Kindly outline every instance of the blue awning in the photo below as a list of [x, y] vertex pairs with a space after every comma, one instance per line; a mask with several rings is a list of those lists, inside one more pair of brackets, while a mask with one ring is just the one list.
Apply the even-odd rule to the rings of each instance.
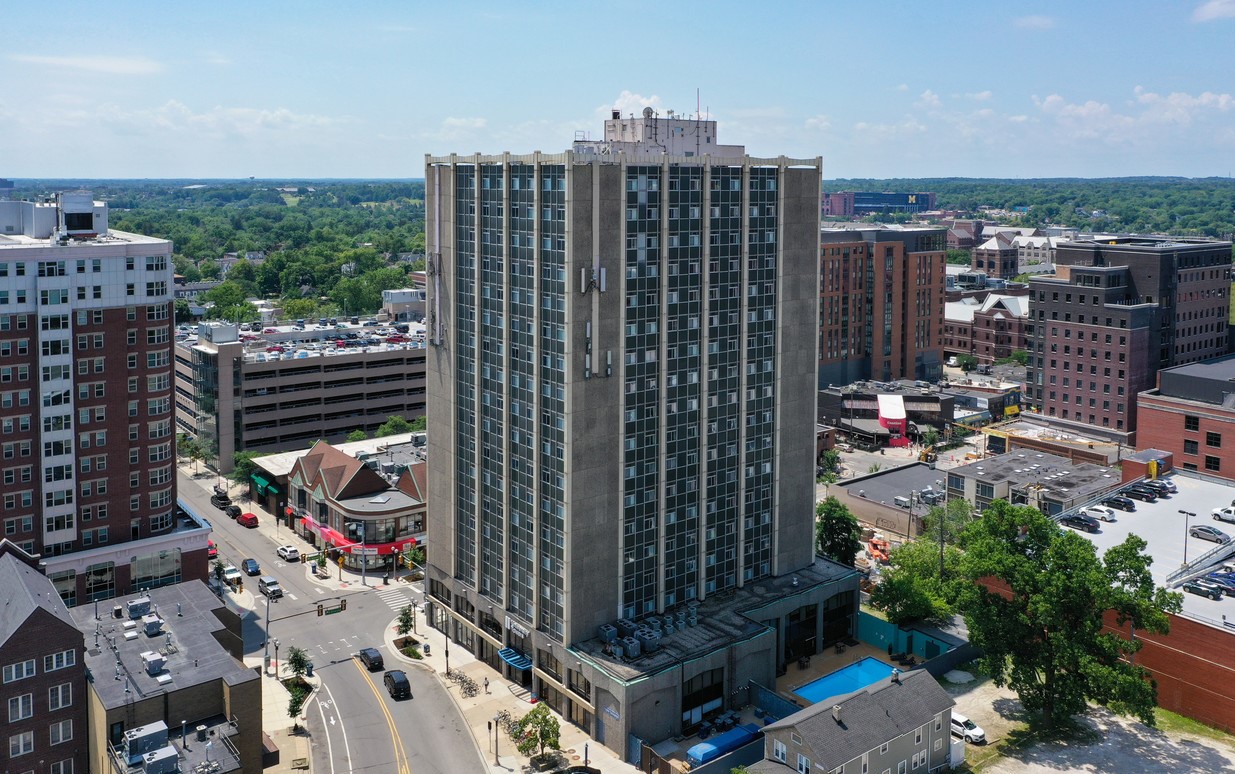
[[520, 670], [526, 670], [531, 668], [532, 662], [529, 657], [512, 648], [506, 648], [498, 652], [499, 657], [514, 668]]

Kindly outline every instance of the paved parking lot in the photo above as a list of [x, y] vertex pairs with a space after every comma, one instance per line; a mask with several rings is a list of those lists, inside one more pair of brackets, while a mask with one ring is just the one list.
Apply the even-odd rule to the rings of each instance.
[[[1179, 489], [1177, 493], [1153, 503], [1136, 502], [1136, 513], [1116, 512], [1117, 522], [1101, 523], [1101, 532], [1090, 534], [1082, 533], [1094, 542], [1100, 553], [1121, 542], [1130, 534], [1136, 534], [1148, 542], [1147, 552], [1155, 559], [1151, 568], [1156, 583], [1165, 584], [1166, 576], [1183, 566], [1185, 555], [1192, 561], [1216, 547], [1216, 543], [1187, 536], [1188, 526], [1203, 524], [1214, 526], [1229, 534], [1235, 535], [1235, 525], [1213, 520], [1211, 513], [1214, 508], [1230, 505], [1235, 495], [1235, 487], [1176, 474], [1171, 479]], [[1184, 611], [1191, 616], [1219, 622], [1224, 616], [1235, 623], [1235, 596], [1214, 600], [1192, 594], [1184, 594]], [[1227, 553], [1235, 555], [1235, 543], [1231, 543]], [[1180, 510], [1196, 514], [1195, 518], [1181, 514]]]

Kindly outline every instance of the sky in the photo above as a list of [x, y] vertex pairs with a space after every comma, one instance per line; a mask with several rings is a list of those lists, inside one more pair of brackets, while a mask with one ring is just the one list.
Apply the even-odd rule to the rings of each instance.
[[214, 0], [207, 2], [43, 0], [5, 4], [0, 68], [0, 178], [406, 178], [423, 176], [424, 154], [564, 151], [578, 134], [598, 137], [610, 109], [702, 112], [717, 122], [720, 143], [745, 145], [753, 156], [824, 157], [824, 178], [1229, 176], [1235, 169], [1235, 0], [983, 0], [836, 0], [552, 2]]

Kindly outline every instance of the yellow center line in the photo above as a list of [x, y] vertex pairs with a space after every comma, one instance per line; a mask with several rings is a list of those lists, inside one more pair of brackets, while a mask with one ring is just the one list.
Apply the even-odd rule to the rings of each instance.
[[410, 774], [411, 770], [406, 752], [401, 739], [397, 731], [393, 717], [385, 703], [379, 690], [373, 681], [367, 668], [363, 667], [358, 660], [353, 659], [353, 663], [373, 692], [379, 707], [386, 718], [390, 732], [394, 749], [394, 756], [399, 774]]

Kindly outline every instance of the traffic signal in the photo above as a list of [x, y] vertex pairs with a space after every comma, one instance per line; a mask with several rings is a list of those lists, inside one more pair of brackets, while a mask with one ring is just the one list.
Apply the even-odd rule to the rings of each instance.
[[308, 555], [307, 553], [303, 553], [301, 554], [300, 555], [300, 563], [306, 563], [308, 560]]
[[322, 617], [324, 614], [324, 605], [319, 603], [317, 606], [317, 616]]
[[346, 598], [344, 598], [340, 600], [340, 611], [345, 611], [347, 606]]

